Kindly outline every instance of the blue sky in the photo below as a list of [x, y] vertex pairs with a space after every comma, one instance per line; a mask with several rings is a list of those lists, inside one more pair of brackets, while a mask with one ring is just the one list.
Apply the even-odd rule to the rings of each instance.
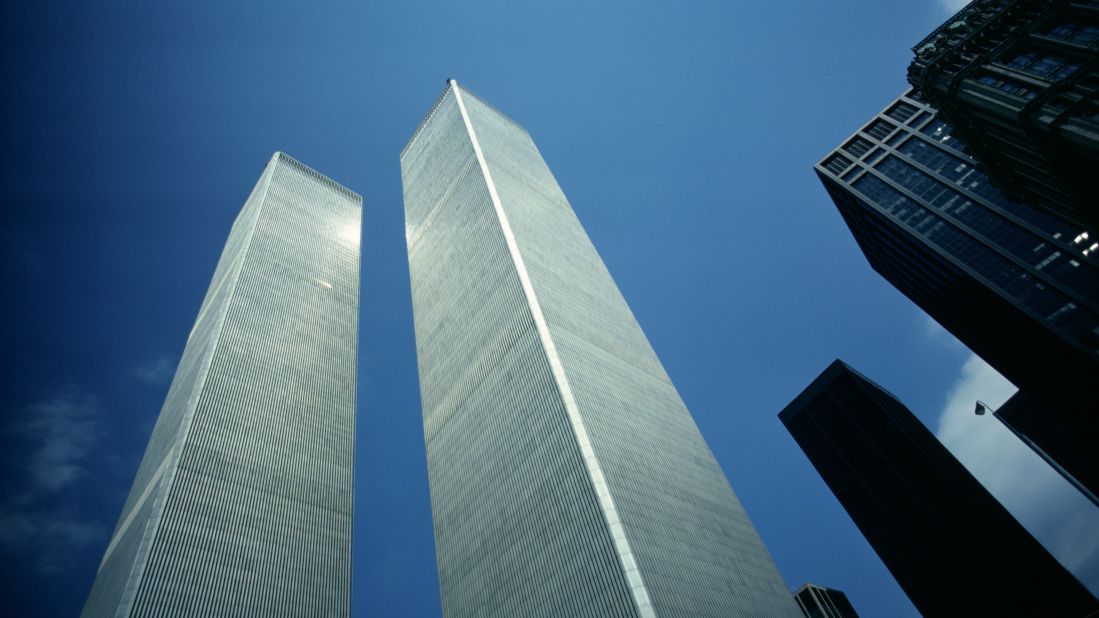
[[1, 9], [3, 160], [0, 172], [4, 384], [0, 397], [0, 598], [11, 616], [71, 616], [81, 608], [233, 219], [272, 152], [280, 149], [364, 195], [364, 223], [353, 608], [355, 616], [436, 616], [439, 610], [404, 243], [398, 152], [449, 77], [456, 78], [528, 128], [693, 414], [792, 589], [808, 580], [845, 590], [862, 616], [916, 616], [914, 609], [775, 416], [832, 358], [841, 357], [904, 400], [1066, 565], [1099, 591], [1099, 515], [992, 420], [971, 415], [973, 398], [997, 405], [1013, 388], [870, 270], [810, 166], [903, 91], [910, 47], [960, 5], [934, 0], [799, 2], [587, 3], [187, 3], [7, 4]]

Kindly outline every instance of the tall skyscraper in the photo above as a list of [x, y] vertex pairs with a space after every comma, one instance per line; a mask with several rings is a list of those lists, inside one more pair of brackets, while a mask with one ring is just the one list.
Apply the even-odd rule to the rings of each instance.
[[859, 618], [850, 602], [842, 591], [836, 590], [810, 583], [806, 583], [794, 593], [795, 600], [806, 618]]
[[[1099, 406], [1094, 385], [1099, 371], [1099, 252], [1089, 250], [1091, 241], [1083, 230], [1046, 213], [1006, 199], [984, 176], [964, 146], [930, 106], [907, 93], [899, 98], [814, 168], [872, 267], [943, 326], [1028, 395], [1037, 405], [1026, 408], [1032, 417], [1020, 425], [1048, 427], [1032, 436], [1037, 444], [1046, 436], [1070, 434], [1080, 436], [1079, 445], [1099, 444]], [[1093, 451], [1074, 456], [1073, 461], [1095, 462]], [[1046, 450], [1051, 453], [1072, 446], [1067, 442]]]
[[467, 616], [798, 616], [798, 612], [772, 560], [619, 291], [526, 130], [451, 80], [401, 155], [408, 247], [428, 463], [443, 611], [448, 617]]
[[909, 81], [923, 98], [935, 106], [974, 152], [986, 171], [1010, 197], [1064, 218], [1077, 227], [1099, 233], [1099, 179], [1094, 171], [1099, 168], [1099, 7], [1094, 0], [977, 0], [969, 4], [913, 48], [916, 55], [908, 70]]
[[138, 472], [84, 608], [83, 616], [345, 616], [349, 614], [361, 197], [284, 154], [273, 155], [234, 224], [188, 341]]
[[932, 616], [1082, 616], [1099, 609], [1099, 601], [1068, 572], [971, 475], [898, 399], [837, 359], [781, 412], [778, 416], [920, 612]]

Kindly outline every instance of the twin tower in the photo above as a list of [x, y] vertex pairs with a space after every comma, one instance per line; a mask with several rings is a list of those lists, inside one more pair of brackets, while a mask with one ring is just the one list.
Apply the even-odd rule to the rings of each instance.
[[[451, 80], [401, 154], [407, 237], [426, 446], [442, 603], [445, 616], [727, 617], [800, 615], [776, 567], [637, 322], [526, 130]], [[361, 215], [361, 197], [279, 152], [270, 160], [232, 229], [84, 610], [84, 616], [345, 616], [350, 613], [353, 462]]]

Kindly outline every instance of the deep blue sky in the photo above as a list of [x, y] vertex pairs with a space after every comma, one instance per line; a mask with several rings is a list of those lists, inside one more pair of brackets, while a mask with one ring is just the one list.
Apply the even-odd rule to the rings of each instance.
[[808, 580], [845, 590], [863, 616], [915, 616], [915, 611], [775, 416], [834, 357], [841, 357], [900, 397], [954, 448], [1061, 559], [1099, 590], [1099, 517], [986, 420], [969, 418], [974, 396], [996, 404], [1012, 389], [869, 269], [810, 166], [902, 91], [910, 47], [952, 12], [950, 0], [805, 0], [798, 2], [622, 3], [223, 3], [6, 3], [0, 17], [3, 164], [0, 168], [3, 386], [0, 398], [0, 614], [55, 617], [79, 613], [234, 216], [273, 150], [283, 150], [364, 196], [364, 225], [353, 607], [355, 616], [434, 616], [440, 614], [422, 436], [397, 154], [449, 77], [454, 77], [528, 128], [684, 398], [792, 589]]

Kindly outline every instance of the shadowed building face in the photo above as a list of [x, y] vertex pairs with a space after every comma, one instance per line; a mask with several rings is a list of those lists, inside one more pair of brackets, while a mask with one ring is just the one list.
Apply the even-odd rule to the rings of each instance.
[[1032, 404], [1016, 410], [1011, 422], [1035, 444], [1061, 461], [1061, 467], [1098, 495], [1092, 445], [1099, 443], [1099, 416], [1094, 383], [1099, 371], [1099, 252], [1089, 249], [1093, 240], [1079, 226], [1005, 197], [990, 181], [964, 144], [934, 108], [907, 92], [891, 104], [814, 168], [873, 269], [1020, 389]]
[[858, 618], [858, 615], [843, 592], [810, 583], [806, 583], [794, 593], [795, 600], [806, 618]]
[[781, 412], [778, 416], [914, 604], [925, 616], [1083, 616], [1099, 607], [1099, 603], [1067, 570], [1062, 567], [896, 398], [837, 359]]

